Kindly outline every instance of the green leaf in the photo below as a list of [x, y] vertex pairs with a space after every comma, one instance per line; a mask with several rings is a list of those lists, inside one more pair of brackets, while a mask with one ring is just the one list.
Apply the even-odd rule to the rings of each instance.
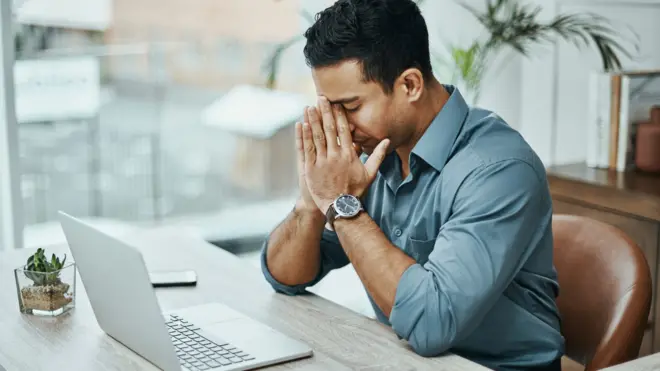
[[[544, 42], [552, 42], [563, 40], [571, 43], [580, 48], [592, 47], [600, 54], [603, 70], [621, 69], [621, 56], [632, 56], [630, 51], [621, 44], [621, 33], [615, 29], [607, 18], [592, 13], [560, 14], [548, 22], [542, 22], [537, 19], [542, 9], [539, 5], [523, 4], [516, 0], [486, 0], [486, 11], [480, 12], [461, 1], [461, 6], [471, 13], [485, 29], [488, 35], [483, 45], [482, 55], [488, 54], [499, 51], [502, 47], [507, 46], [524, 56], [528, 56], [532, 45]], [[639, 37], [633, 32], [634, 36], [632, 42], [634, 50], [639, 50]]]

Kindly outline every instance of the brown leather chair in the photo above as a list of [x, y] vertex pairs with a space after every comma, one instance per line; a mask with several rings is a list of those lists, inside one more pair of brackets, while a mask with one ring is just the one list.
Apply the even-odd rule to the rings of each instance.
[[649, 267], [642, 251], [626, 234], [611, 225], [585, 217], [565, 215], [553, 215], [554, 260], [560, 286], [557, 302], [562, 320], [561, 330], [565, 338], [567, 356], [585, 366], [585, 371], [597, 370], [637, 358], [650, 311], [652, 296], [652, 284]]

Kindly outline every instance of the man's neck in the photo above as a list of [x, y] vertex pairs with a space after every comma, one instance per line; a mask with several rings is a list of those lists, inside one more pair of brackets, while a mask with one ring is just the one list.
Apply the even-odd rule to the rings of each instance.
[[417, 143], [438, 114], [442, 109], [450, 96], [449, 92], [436, 79], [432, 79], [424, 95], [419, 103], [419, 113], [415, 130], [408, 144], [399, 146], [396, 151], [401, 161], [402, 179], [406, 178], [410, 172], [409, 163], [410, 154]]

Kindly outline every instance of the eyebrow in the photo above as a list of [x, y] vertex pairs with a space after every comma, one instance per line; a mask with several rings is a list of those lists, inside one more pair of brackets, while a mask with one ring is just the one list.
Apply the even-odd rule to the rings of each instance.
[[353, 102], [359, 99], [359, 97], [355, 96], [353, 97], [345, 98], [332, 101], [330, 100], [328, 100], [330, 104], [345, 104]]

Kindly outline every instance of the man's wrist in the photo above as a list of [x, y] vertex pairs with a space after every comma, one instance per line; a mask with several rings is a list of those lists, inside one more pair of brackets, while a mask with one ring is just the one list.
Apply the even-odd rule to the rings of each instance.
[[351, 224], [357, 224], [363, 222], [365, 218], [369, 218], [368, 213], [364, 211], [360, 211], [360, 213], [352, 218], [338, 218], [334, 220], [333, 227], [334, 231], [338, 232], [348, 226], [350, 227]]
[[310, 206], [306, 205], [303, 201], [297, 201], [292, 211], [295, 215], [303, 220], [308, 220], [316, 224], [320, 224], [325, 222], [325, 215], [320, 211], [316, 205]]

